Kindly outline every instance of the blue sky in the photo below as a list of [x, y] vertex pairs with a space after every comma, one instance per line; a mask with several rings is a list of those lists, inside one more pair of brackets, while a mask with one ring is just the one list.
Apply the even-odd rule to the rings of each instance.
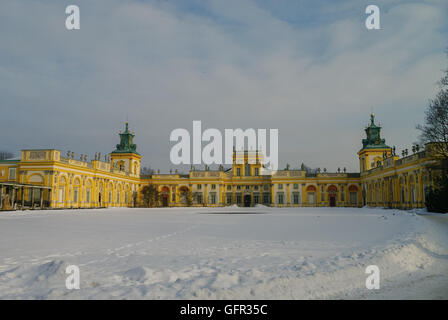
[[[448, 3], [444, 1], [311, 1], [259, 0], [97, 1], [5, 0], [0, 3], [0, 91], [2, 148], [18, 153], [21, 148], [56, 148], [94, 156], [95, 152], [107, 153], [113, 150], [127, 118], [136, 135], [135, 141], [146, 165], [165, 171], [176, 167], [169, 163], [170, 133], [175, 128], [191, 129], [193, 120], [201, 120], [204, 128], [279, 128], [279, 167], [289, 164], [295, 168], [303, 162], [312, 167], [327, 167], [331, 172], [344, 165], [351, 171], [358, 171], [357, 155], [370, 113], [374, 111], [383, 128], [383, 138], [398, 149], [409, 148], [419, 135], [414, 126], [422, 122], [427, 103], [437, 90], [437, 82], [448, 65], [445, 53], [448, 36]], [[81, 31], [65, 30], [65, 6], [77, 3], [81, 12]], [[367, 30], [364, 25], [366, 7], [375, 3], [381, 10], [381, 30]]]

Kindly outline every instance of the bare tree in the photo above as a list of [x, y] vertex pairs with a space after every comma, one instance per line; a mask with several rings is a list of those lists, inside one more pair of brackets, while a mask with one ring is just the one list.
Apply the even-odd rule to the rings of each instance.
[[[448, 69], [447, 69], [443, 72], [445, 72], [444, 76], [442, 78], [439, 83], [442, 88], [445, 87], [445, 88], [448, 87]], [[447, 57], [448, 55], [448, 48], [446, 51]]]
[[448, 69], [446, 69], [442, 78], [439, 82], [440, 89], [435, 98], [429, 101], [428, 107], [425, 113], [425, 124], [417, 126], [417, 129], [421, 131], [420, 140], [423, 143], [434, 142], [434, 151], [446, 161], [448, 160]]
[[448, 181], [448, 68], [439, 83], [440, 89], [435, 98], [429, 101], [428, 107], [425, 113], [425, 124], [416, 126], [421, 131], [420, 140], [423, 143], [432, 142], [431, 147], [437, 157], [442, 161], [427, 167], [434, 172], [433, 177], [434, 185], [426, 190], [425, 203], [428, 211], [437, 212], [448, 212]]
[[10, 152], [4, 151], [0, 151], [0, 160], [6, 160], [10, 159], [14, 157], [14, 154]]
[[417, 126], [417, 129], [421, 131], [420, 139], [423, 143], [434, 142], [434, 150], [445, 159], [448, 159], [448, 88], [442, 88], [435, 99], [430, 100], [429, 106], [425, 113], [425, 124]]

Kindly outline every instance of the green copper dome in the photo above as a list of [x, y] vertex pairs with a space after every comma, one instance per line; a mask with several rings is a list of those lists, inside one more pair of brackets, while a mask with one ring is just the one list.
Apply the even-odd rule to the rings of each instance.
[[120, 143], [116, 145], [116, 149], [111, 153], [133, 153], [138, 154], [136, 151], [136, 144], [133, 144], [133, 139], [135, 135], [129, 131], [128, 124], [128, 122], [126, 122], [125, 130], [124, 132], [119, 134], [120, 138]]
[[370, 124], [365, 130], [367, 137], [367, 138], [362, 140], [363, 145], [363, 149], [376, 148], [391, 148], [385, 144], [385, 139], [381, 139], [380, 133], [381, 131], [381, 127], [376, 125], [374, 122], [374, 115], [372, 112], [371, 117], [371, 122]]

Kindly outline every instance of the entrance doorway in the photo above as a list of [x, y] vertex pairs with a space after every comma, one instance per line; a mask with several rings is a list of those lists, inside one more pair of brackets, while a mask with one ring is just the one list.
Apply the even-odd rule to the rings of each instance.
[[249, 195], [245, 195], [244, 198], [244, 206], [246, 207], [250, 207], [251, 203], [251, 196]]
[[336, 186], [332, 185], [330, 186], [329, 186], [327, 190], [328, 194], [329, 206], [331, 207], [335, 207], [336, 205], [336, 199], [338, 190]]
[[330, 208], [331, 207], [335, 207], [336, 205], [336, 196], [332, 195], [334, 196], [330, 196], [329, 199]]
[[162, 195], [162, 206], [164, 207], [168, 207], [168, 195]]
[[166, 186], [164, 186], [161, 190], [161, 198], [162, 206], [164, 207], [168, 207], [169, 203], [169, 191], [170, 191], [168, 187]]

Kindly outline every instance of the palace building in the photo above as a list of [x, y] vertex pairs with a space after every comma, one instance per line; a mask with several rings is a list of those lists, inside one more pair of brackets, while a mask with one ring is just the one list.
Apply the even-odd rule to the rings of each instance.
[[[365, 129], [366, 138], [362, 140], [362, 147], [358, 154], [361, 172], [349, 173], [339, 169], [335, 172], [305, 170], [303, 165], [298, 169], [286, 168], [267, 175], [263, 173], [263, 153], [256, 151], [234, 152], [232, 168], [226, 169], [222, 166], [217, 170], [197, 170], [193, 168], [187, 175], [178, 173], [141, 175], [141, 156], [133, 142], [134, 136], [126, 124], [125, 131], [120, 133], [120, 142], [113, 151], [102, 160], [100, 154], [96, 154], [94, 160], [87, 162], [87, 156], [82, 155], [78, 161], [70, 151], [65, 158], [59, 150], [51, 149], [22, 150], [20, 160], [0, 160], [0, 209], [7, 210], [34, 208], [75, 208], [132, 207], [153, 205], [169, 207], [188, 206], [226, 206], [230, 205], [251, 206], [258, 204], [279, 207], [305, 207], [326, 206], [349, 207], [373, 206], [408, 209], [424, 207], [425, 189], [432, 184], [431, 166], [438, 161], [431, 143], [427, 144], [420, 150], [419, 146], [414, 146], [411, 155], [406, 149], [400, 158], [381, 136], [381, 127], [376, 125], [372, 113], [370, 123]], [[152, 190], [157, 200], [149, 197], [145, 190]]]

